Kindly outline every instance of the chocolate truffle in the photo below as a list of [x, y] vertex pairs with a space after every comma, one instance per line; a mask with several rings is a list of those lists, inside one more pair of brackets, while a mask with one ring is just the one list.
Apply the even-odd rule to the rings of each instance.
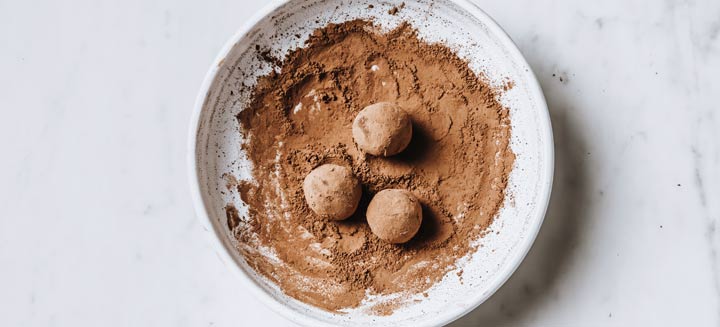
[[314, 169], [304, 178], [303, 189], [306, 201], [311, 210], [321, 217], [331, 220], [342, 220], [351, 216], [357, 208], [362, 192], [360, 183], [349, 168], [334, 164], [325, 164]]
[[373, 233], [381, 239], [391, 243], [404, 243], [408, 241], [416, 234], [420, 227], [422, 219], [422, 208], [418, 200], [411, 192], [400, 189], [386, 189], [376, 194], [371, 201], [367, 209], [366, 215], [369, 226]]
[[377, 156], [392, 156], [404, 150], [408, 145], [412, 137], [412, 124], [409, 116], [404, 110], [394, 103], [384, 102], [380, 102], [366, 107], [360, 111], [354, 120], [352, 128], [352, 134], [355, 141], [361, 150], [369, 154]]

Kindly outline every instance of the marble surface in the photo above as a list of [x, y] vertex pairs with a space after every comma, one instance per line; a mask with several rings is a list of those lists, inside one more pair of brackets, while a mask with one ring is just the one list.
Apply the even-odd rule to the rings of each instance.
[[[69, 1], [0, 1], [0, 150], [0, 326], [292, 326], [249, 295], [217, 258], [193, 211], [187, 185], [185, 157], [187, 128], [195, 94], [208, 67], [225, 40], [262, 4], [255, 1], [204, 1], [76, 0]], [[582, 2], [566, 0], [477, 1], [514, 39], [539, 77], [550, 107], [556, 141], [556, 175], [550, 209], [535, 246], [514, 276], [486, 303], [451, 326], [631, 326], [716, 326], [720, 324], [720, 154], [720, 1], [624, 1]]]

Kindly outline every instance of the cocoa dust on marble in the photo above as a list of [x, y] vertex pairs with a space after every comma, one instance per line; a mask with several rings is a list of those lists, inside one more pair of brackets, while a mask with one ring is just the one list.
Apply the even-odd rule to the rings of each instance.
[[[230, 205], [227, 209], [229, 226], [236, 235], [239, 250], [252, 268], [277, 285], [288, 295], [306, 303], [335, 312], [361, 305], [367, 294], [387, 295], [401, 293], [401, 297], [390, 302], [373, 303], [372, 314], [387, 314], [415, 294], [422, 294], [454, 268], [458, 259], [476, 250], [472, 244], [481, 237], [502, 205], [509, 174], [515, 158], [509, 147], [511, 133], [509, 111], [497, 101], [501, 90], [493, 89], [450, 49], [443, 45], [425, 43], [407, 22], [385, 34], [370, 22], [357, 20], [339, 24], [331, 24], [314, 32], [303, 47], [292, 51], [279, 64], [280, 68], [259, 79], [247, 108], [236, 116], [246, 139], [242, 146], [253, 165], [253, 181], [232, 181], [249, 210], [243, 218]], [[402, 153], [389, 159], [364, 155], [353, 142], [351, 127], [354, 117], [363, 107], [382, 101], [396, 102], [411, 115], [414, 133], [411, 145]], [[330, 162], [349, 166], [363, 185], [363, 198], [355, 215], [344, 221], [326, 221], [315, 216], [305, 202], [302, 189], [303, 179], [314, 167]], [[386, 244], [371, 233], [364, 215], [369, 200], [376, 192], [389, 188], [409, 189], [423, 204], [423, 223], [418, 234], [405, 245]]]

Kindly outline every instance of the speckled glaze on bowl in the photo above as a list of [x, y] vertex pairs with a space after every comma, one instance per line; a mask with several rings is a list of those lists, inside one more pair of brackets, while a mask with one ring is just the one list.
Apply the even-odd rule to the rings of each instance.
[[[493, 294], [512, 274], [528, 252], [542, 223], [550, 195], [553, 171], [553, 144], [549, 115], [541, 89], [528, 65], [512, 41], [493, 20], [471, 2], [465, 0], [369, 1], [342, 1], [293, 0], [273, 2], [247, 22], [222, 50], [206, 77], [199, 94], [192, 119], [189, 141], [189, 169], [191, 189], [198, 214], [217, 246], [217, 251], [251, 292], [274, 310], [297, 323], [309, 326], [435, 326], [447, 324], [472, 310]], [[457, 268], [463, 270], [462, 281], [452, 272], [428, 291], [429, 297], [417, 296], [418, 301], [399, 308], [390, 316], [370, 316], [365, 309], [378, 299], [369, 299], [366, 305], [342, 314], [335, 314], [310, 306], [285, 295], [276, 286], [257, 274], [234, 248], [235, 241], [228, 230], [224, 208], [227, 203], [234, 203], [242, 215], [248, 209], [235, 192], [226, 192], [223, 175], [229, 173], [241, 179], [251, 179], [249, 163], [240, 148], [241, 134], [234, 116], [245, 108], [249, 95], [240, 85], [254, 85], [257, 77], [268, 73], [272, 68], [258, 59], [257, 46], [262, 50], [269, 49], [274, 56], [282, 58], [289, 50], [301, 46], [312, 31], [331, 22], [337, 23], [357, 18], [373, 20], [384, 29], [390, 29], [407, 20], [419, 31], [419, 36], [429, 42], [442, 42], [468, 61], [472, 69], [487, 76], [493, 86], [501, 87], [510, 80], [515, 85], [501, 97], [502, 103], [510, 108], [512, 129], [511, 147], [517, 157], [512, 171], [503, 209], [499, 212], [490, 228], [493, 232], [477, 241], [481, 246], [478, 251], [461, 259]], [[393, 16], [387, 12], [394, 6], [399, 6], [402, 1], [406, 5]]]

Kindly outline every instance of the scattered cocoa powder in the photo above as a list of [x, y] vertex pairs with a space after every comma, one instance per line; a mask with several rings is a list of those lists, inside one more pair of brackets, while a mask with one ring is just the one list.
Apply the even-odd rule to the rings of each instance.
[[400, 6], [395, 6], [388, 10], [388, 14], [392, 15], [396, 15], [399, 11], [405, 7], [405, 3], [404, 2], [399, 5]]
[[[240, 181], [237, 189], [249, 209], [248, 216], [238, 220], [234, 208], [228, 211], [229, 225], [234, 227], [240, 251], [251, 267], [277, 285], [287, 294], [299, 300], [330, 311], [358, 307], [368, 294], [422, 294], [454, 267], [457, 260], [475, 250], [471, 243], [481, 237], [503, 203], [505, 188], [515, 158], [509, 147], [510, 131], [509, 111], [498, 102], [499, 91], [492, 88], [449, 48], [440, 44], [428, 44], [419, 39], [408, 22], [385, 34], [370, 22], [357, 20], [331, 25], [314, 31], [304, 47], [291, 51], [276, 70], [258, 80], [248, 107], [237, 116], [246, 141], [242, 145], [253, 165], [253, 182]], [[397, 156], [386, 158], [364, 155], [353, 142], [351, 127], [355, 115], [365, 106], [382, 101], [395, 102], [410, 113], [413, 123], [413, 138], [408, 148]], [[349, 166], [363, 185], [363, 197], [355, 214], [345, 221], [327, 221], [316, 216], [305, 203], [302, 188], [304, 178], [312, 169], [327, 162]], [[410, 190], [423, 204], [423, 221], [419, 233], [407, 243], [398, 245], [383, 242], [370, 232], [364, 215], [370, 198], [379, 190], [397, 188]], [[400, 304], [397, 299], [371, 307], [370, 314], [389, 314]]]

